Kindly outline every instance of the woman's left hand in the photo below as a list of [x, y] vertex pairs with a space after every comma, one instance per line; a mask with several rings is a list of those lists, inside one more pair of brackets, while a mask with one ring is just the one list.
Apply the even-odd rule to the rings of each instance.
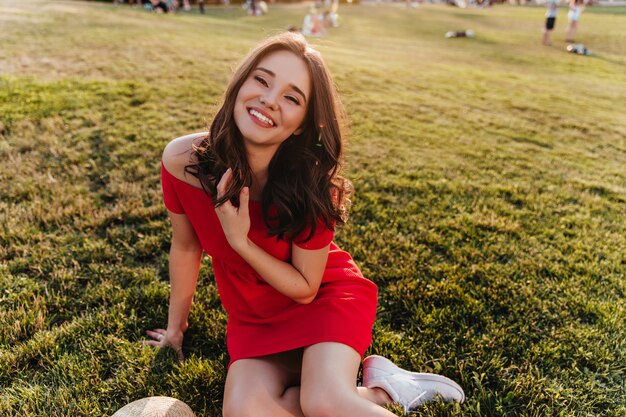
[[[250, 229], [249, 205], [249, 188], [244, 186], [240, 193], [239, 200], [239, 207], [235, 207], [230, 201], [225, 201], [221, 206], [214, 208], [219, 219], [226, 237], [232, 248], [236, 251], [248, 242], [248, 233]], [[222, 196], [232, 181], [232, 169], [229, 168], [222, 177], [217, 187], [217, 195], [219, 199]]]

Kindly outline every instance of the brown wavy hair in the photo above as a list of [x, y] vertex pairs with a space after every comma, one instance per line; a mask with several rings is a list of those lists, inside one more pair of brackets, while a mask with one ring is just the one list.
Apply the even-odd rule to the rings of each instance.
[[[271, 160], [268, 169], [268, 179], [262, 193], [262, 209], [268, 233], [279, 238], [295, 238], [310, 227], [309, 234], [301, 240], [305, 242], [312, 237], [320, 221], [332, 231], [336, 224], [346, 223], [352, 188], [350, 181], [340, 175], [343, 163], [343, 140], [342, 131], [346, 126], [345, 113], [326, 65], [319, 52], [310, 47], [304, 37], [298, 33], [286, 32], [267, 39], [251, 51], [237, 68], [224, 94], [223, 101], [211, 125], [207, 136], [193, 147], [191, 164], [186, 166], [185, 170], [199, 179], [205, 192], [211, 196], [215, 207], [229, 200], [238, 206], [238, 197], [242, 188], [252, 183], [252, 174], [247, 159], [241, 133], [235, 123], [234, 108], [237, 95], [241, 86], [262, 59], [273, 52], [285, 50], [293, 53], [303, 60], [309, 72], [311, 83], [311, 93], [301, 134], [291, 136], [282, 143]], [[228, 167], [240, 175], [234, 175], [230, 187], [221, 198], [217, 199], [217, 184]]]

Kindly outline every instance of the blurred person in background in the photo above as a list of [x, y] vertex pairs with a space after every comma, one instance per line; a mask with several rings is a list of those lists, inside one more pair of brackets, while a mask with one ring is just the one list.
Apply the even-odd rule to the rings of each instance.
[[566, 42], [575, 42], [576, 33], [578, 28], [578, 23], [585, 6], [584, 0], [570, 0], [569, 4], [568, 19], [568, 25], [566, 33]]
[[558, 11], [559, 0], [547, 0], [547, 10], [545, 15], [546, 19], [545, 24], [545, 28], [543, 34], [543, 44], [548, 46], [552, 44], [550, 37], [553, 30], [555, 26], [556, 19]]

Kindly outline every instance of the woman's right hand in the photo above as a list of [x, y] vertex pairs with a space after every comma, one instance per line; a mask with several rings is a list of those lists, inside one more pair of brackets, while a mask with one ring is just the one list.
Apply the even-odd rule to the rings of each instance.
[[[249, 200], [249, 187], [243, 187], [239, 196], [239, 207], [236, 207], [228, 200], [214, 209], [221, 224], [222, 228], [228, 242], [235, 251], [248, 241], [248, 234], [250, 229]], [[223, 175], [217, 186], [217, 197], [220, 198], [223, 196], [233, 180], [233, 175], [232, 170], [230, 167]]]
[[185, 358], [182, 349], [182, 344], [184, 335], [182, 330], [177, 331], [171, 330], [168, 327], [168, 330], [161, 329], [147, 330], [146, 334], [152, 339], [144, 340], [143, 343], [150, 346], [154, 346], [162, 348], [170, 348], [176, 352], [179, 360], [181, 363], [185, 361]]

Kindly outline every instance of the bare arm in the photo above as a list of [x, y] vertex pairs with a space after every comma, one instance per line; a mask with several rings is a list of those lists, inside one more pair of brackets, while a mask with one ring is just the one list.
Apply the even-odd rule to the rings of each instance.
[[172, 241], [169, 260], [170, 294], [167, 330], [159, 329], [147, 331], [148, 335], [154, 339], [146, 342], [149, 346], [170, 347], [178, 353], [179, 360], [183, 361], [182, 345], [183, 335], [188, 326], [187, 320], [196, 286], [201, 261], [202, 251], [199, 241], [186, 215], [169, 212], [172, 228]]
[[170, 291], [170, 303], [168, 315], [168, 328], [185, 331], [187, 327], [187, 319], [196, 285], [201, 261], [202, 251], [199, 241], [186, 215], [169, 212], [172, 226], [172, 242], [170, 250], [169, 269], [171, 290]]
[[[215, 209], [229, 244], [251, 267], [277, 291], [299, 303], [310, 303], [315, 297], [319, 289], [328, 256], [329, 246], [316, 250], [305, 250], [293, 244], [292, 249], [292, 263], [285, 262], [278, 259], [269, 254], [252, 242], [247, 236], [250, 228], [250, 221], [248, 208], [249, 198], [249, 188], [244, 187], [240, 196], [240, 208], [235, 207], [228, 201]], [[217, 187], [218, 195], [222, 194], [230, 180], [232, 174], [229, 169], [224, 175]]]
[[233, 247], [245, 261], [256, 270], [274, 289], [301, 304], [307, 304], [313, 301], [318, 292], [328, 256], [329, 246], [318, 250], [306, 250], [293, 245], [292, 256], [292, 263], [284, 262], [272, 256], [246, 238], [239, 243], [235, 243]]

